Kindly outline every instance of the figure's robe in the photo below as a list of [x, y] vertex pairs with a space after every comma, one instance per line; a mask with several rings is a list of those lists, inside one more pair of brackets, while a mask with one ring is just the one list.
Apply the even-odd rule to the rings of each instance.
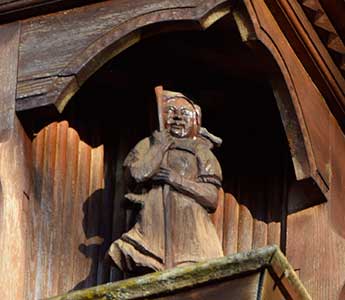
[[[117, 265], [122, 269], [131, 269], [131, 265], [148, 267], [154, 270], [162, 270], [167, 268], [167, 250], [170, 255], [170, 265], [176, 266], [223, 256], [222, 247], [213, 224], [209, 216], [209, 208], [201, 205], [193, 197], [193, 193], [182, 192], [169, 185], [168, 193], [164, 196], [163, 185], [156, 182], [151, 182], [146, 190], [140, 197], [143, 203], [137, 222], [131, 230], [124, 234], [110, 246], [109, 254]], [[190, 181], [204, 194], [213, 193], [213, 196], [217, 197], [218, 190], [221, 186], [222, 175], [220, 166], [216, 158], [211, 151], [213, 145], [207, 140], [199, 137], [195, 139], [175, 139], [175, 145], [167, 151], [162, 162], [164, 166], [173, 170]], [[152, 146], [152, 138], [145, 138], [137, 144], [135, 148], [130, 152], [125, 161], [125, 166], [131, 170], [137, 162], [145, 158], [146, 154]], [[167, 214], [167, 205], [170, 206]]]

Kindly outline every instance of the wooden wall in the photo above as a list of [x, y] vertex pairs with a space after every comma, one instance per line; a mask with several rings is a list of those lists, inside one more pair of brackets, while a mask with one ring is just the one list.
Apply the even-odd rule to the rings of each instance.
[[15, 122], [12, 135], [10, 139], [0, 144], [0, 251], [1, 255], [0, 264], [0, 272], [1, 276], [0, 285], [0, 298], [13, 300], [20, 299], [27, 299], [26, 295], [25, 286], [28, 274], [33, 270], [27, 269], [26, 263], [29, 258], [30, 248], [35, 246], [35, 233], [32, 221], [35, 216], [30, 208], [35, 200], [32, 196], [32, 187], [33, 181], [31, 159], [31, 145], [20, 123], [15, 118]]
[[[28, 275], [28, 291], [33, 293], [32, 299], [40, 298], [59, 293], [63, 290], [68, 291], [77, 287], [82, 288], [102, 277], [105, 271], [98, 264], [98, 260], [102, 259], [99, 249], [103, 241], [99, 239], [94, 241], [87, 241], [87, 236], [98, 234], [103, 230], [110, 232], [111, 220], [108, 200], [105, 196], [104, 187], [104, 175], [103, 150], [102, 145], [94, 148], [81, 141], [79, 134], [65, 121], [52, 123], [40, 131], [32, 142], [33, 153], [36, 205], [32, 208], [35, 213], [35, 234], [36, 240], [32, 242], [33, 251], [29, 264], [32, 271]], [[92, 214], [88, 213], [92, 209]]]
[[[282, 69], [288, 86], [293, 88], [292, 98], [306, 137], [311, 140], [309, 156], [315, 159], [312, 172], [320, 179], [329, 202], [289, 214], [289, 204], [305, 200], [313, 196], [296, 187], [284, 141], [278, 140], [282, 146], [274, 148], [269, 134], [272, 124], [261, 127], [262, 119], [246, 114], [246, 110], [237, 109], [231, 116], [223, 113], [235, 108], [229, 104], [241, 103], [248, 87], [237, 94], [233, 91], [217, 96], [217, 92], [230, 87], [235, 73], [243, 80], [256, 78], [268, 80], [265, 63], [248, 54], [248, 49], [238, 45], [238, 35], [228, 32], [191, 42], [189, 37], [175, 39], [180, 53], [168, 44], [164, 48], [153, 46], [144, 50], [127, 49], [131, 56], [119, 56], [124, 65], [113, 63], [108, 65], [107, 76], [99, 77], [113, 87], [115, 83], [125, 87], [122, 92], [111, 90], [105, 95], [107, 100], [123, 103], [129, 99], [136, 99], [136, 105], [141, 102], [138, 113], [134, 116], [129, 103], [126, 111], [118, 109], [116, 114], [97, 109], [99, 101], [104, 95], [99, 94], [100, 88], [88, 97], [95, 103], [81, 121], [77, 113], [84, 109], [84, 102], [79, 102], [63, 115], [34, 130], [23, 117], [24, 130], [16, 118], [11, 138], [0, 144], [0, 249], [3, 258], [0, 263], [1, 281], [1, 295], [5, 299], [36, 299], [113, 280], [121, 279], [123, 275], [103, 259], [109, 244], [130, 227], [135, 215], [123, 200], [124, 188], [121, 163], [131, 147], [154, 128], [153, 114], [145, 110], [149, 93], [144, 97], [131, 91], [152, 87], [162, 77], [165, 84], [194, 93], [206, 104], [205, 88], [215, 77], [217, 84], [212, 84], [212, 96], [205, 115], [218, 115], [211, 123], [216, 134], [223, 134], [224, 141], [230, 141], [218, 152], [225, 171], [224, 194], [216, 214], [212, 216], [226, 254], [243, 251], [273, 243], [280, 245], [314, 299], [342, 300], [344, 296], [345, 272], [343, 267], [345, 260], [343, 188], [345, 184], [344, 165], [345, 137], [328, 107], [323, 96], [296, 54], [292, 44], [287, 39], [264, 1], [246, 0], [245, 4], [252, 18], [258, 39], [268, 47]], [[25, 109], [46, 104], [57, 95], [52, 83], [61, 84], [80, 75], [80, 82], [84, 81], [96, 68], [80, 72], [74, 58], [90, 46], [96, 37], [96, 31], [74, 34], [79, 25], [88, 29], [89, 12], [82, 7], [68, 12], [30, 19], [22, 22], [17, 93], [17, 108]], [[104, 7], [111, 8], [106, 22], [97, 28], [97, 34], [114, 39], [116, 35], [105, 36], [118, 22], [119, 9], [126, 9], [126, 0], [117, 5], [114, 1], [92, 5], [92, 9], [101, 15]], [[152, 24], [146, 12], [159, 11], [164, 6], [161, 1], [156, 1], [137, 12], [133, 6], [127, 16], [144, 15], [145, 24]], [[190, 1], [182, 8], [191, 13], [189, 20], [199, 20], [198, 9], [202, 8], [203, 16], [208, 14], [208, 6], [201, 5], [201, 1]], [[249, 108], [256, 113], [267, 95], [253, 92]], [[44, 51], [37, 51], [37, 33], [51, 41]], [[277, 161], [279, 173], [260, 175], [271, 162], [273, 166]], [[151, 59], [136, 59], [135, 52], [151, 54]], [[66, 29], [78, 40], [77, 44], [70, 43]], [[15, 75], [10, 81], [10, 95], [13, 99]], [[278, 151], [282, 151], [283, 163], [272, 154]], [[174, 1], [171, 7], [180, 10], [181, 1]], [[257, 170], [257, 174], [249, 174], [245, 165]], [[166, 70], [162, 73], [156, 73], [163, 61]], [[57, 48], [60, 52], [57, 60], [51, 55]], [[152, 118], [147, 122], [141, 122], [145, 113]], [[169, 59], [161, 60], [161, 48]], [[63, 40], [55, 39], [62, 31], [65, 35]], [[183, 68], [172, 71], [182, 60]], [[183, 18], [185, 12], [181, 10], [176, 19]], [[214, 8], [224, 1], [212, 1]], [[175, 20], [167, 9], [167, 19]], [[12, 111], [15, 103], [6, 102]], [[97, 122], [90, 121], [92, 115], [97, 116]], [[233, 28], [225, 21], [225, 29]], [[271, 111], [267, 119], [277, 113]], [[273, 146], [262, 150], [262, 145]], [[10, 51], [5, 56], [17, 54]], [[239, 56], [246, 63], [239, 63]], [[105, 61], [98, 61], [98, 68]], [[132, 60], [130, 73], [127, 68]], [[258, 134], [256, 127], [263, 129]], [[80, 14], [81, 18], [72, 17]]]

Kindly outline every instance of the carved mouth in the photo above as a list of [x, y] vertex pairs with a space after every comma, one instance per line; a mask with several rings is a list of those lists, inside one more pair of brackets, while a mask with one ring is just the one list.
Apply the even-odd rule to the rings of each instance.
[[179, 123], [175, 122], [173, 123], [170, 124], [170, 125], [172, 129], [183, 129], [185, 128], [185, 124], [183, 123], [177, 122]]

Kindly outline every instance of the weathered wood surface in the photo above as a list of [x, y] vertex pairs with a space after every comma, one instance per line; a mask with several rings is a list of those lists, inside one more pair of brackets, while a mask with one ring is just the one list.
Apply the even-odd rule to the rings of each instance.
[[27, 275], [34, 271], [27, 264], [33, 249], [36, 245], [36, 237], [34, 215], [31, 207], [36, 201], [33, 196], [33, 177], [31, 161], [31, 144], [22, 127], [19, 121], [15, 117], [13, 131], [11, 137], [6, 142], [0, 143], [0, 250], [1, 254], [0, 267], [1, 278], [0, 283], [0, 298], [10, 300], [27, 299], [26, 289]]
[[[340, 115], [344, 112], [345, 79], [342, 75], [338, 59], [334, 60], [331, 49], [328, 46], [328, 42], [324, 43], [322, 34], [318, 34], [313, 26], [316, 22], [318, 15], [327, 18], [321, 7], [311, 24], [298, 1], [283, 0], [277, 1], [266, 1], [280, 27], [282, 28], [286, 37], [309, 74], [327, 99], [333, 99], [328, 102], [335, 114]], [[308, 1], [302, 2], [302, 4], [308, 5]], [[333, 26], [328, 22], [331, 27]]]
[[[20, 110], [55, 103], [61, 111], [69, 99], [86, 79], [107, 60], [130, 45], [141, 39], [141, 32], [135, 30], [157, 22], [161, 20], [195, 20], [202, 23], [203, 16], [208, 15], [211, 10], [222, 5], [224, 1], [214, 1], [202, 5], [200, 1], [179, 2], [175, 1], [167, 3], [159, 1], [148, 4], [144, 2], [129, 5], [125, 2], [104, 2], [32, 19], [23, 22], [19, 63], [19, 80], [17, 94], [17, 109]], [[307, 113], [308, 109], [320, 114], [322, 121], [328, 123], [329, 113], [323, 98], [311, 82], [310, 78], [299, 61], [265, 4], [253, 1], [252, 5], [248, 0], [248, 7], [251, 17], [256, 25], [257, 36], [271, 50], [281, 67], [294, 102], [294, 106], [302, 132], [305, 145], [303, 151], [308, 154], [309, 174], [303, 175], [313, 177], [322, 190], [326, 193], [329, 186], [329, 153], [327, 147], [329, 137], [328, 126], [323, 126], [321, 122], [314, 123], [313, 114]], [[268, 44], [266, 31], [276, 44]], [[126, 36], [128, 40], [122, 40], [121, 45], [115, 43]], [[257, 8], [255, 12], [250, 8], [253, 4]], [[35, 51], [39, 43], [41, 51]], [[90, 27], [90, 15], [93, 21]], [[260, 32], [264, 28], [265, 32]]]
[[[226, 1], [214, 0], [207, 3], [195, 0], [184, 1], [176, 0], [167, 2], [155, 0], [157, 1], [142, 1], [129, 4], [129, 1], [108, 1], [45, 16], [33, 18], [22, 22], [22, 29], [18, 76], [19, 80], [17, 95], [17, 109], [21, 110], [40, 105], [39, 101], [31, 105], [29, 97], [38, 96], [41, 101], [44, 99], [56, 103], [59, 96], [53, 93], [60, 93], [67, 88], [69, 96], [65, 99], [60, 99], [60, 110], [64, 107], [66, 101], [70, 98], [72, 89], [67, 87], [74, 79], [80, 85], [101, 66], [112, 57], [140, 39], [141, 34], [138, 30], [148, 25], [164, 21], [190, 20], [190, 28], [195, 28], [195, 21], [202, 23], [207, 27], [216, 20], [206, 18], [210, 11]], [[34, 83], [28, 91], [28, 83], [31, 79]], [[118, 44], [117, 42], [128, 36]], [[216, 19], [223, 15], [219, 14]], [[62, 76], [64, 81], [60, 82]]]
[[[108, 1], [45, 16], [33, 18], [23, 22], [23, 32], [19, 74], [20, 80], [17, 97], [24, 101], [18, 101], [18, 109], [26, 109], [37, 106], [58, 103], [61, 110], [70, 96], [99, 66], [125, 48], [141, 39], [145, 33], [137, 30], [146, 26], [161, 21], [170, 21], [187, 20], [201, 22], [206, 27], [231, 8], [226, 1], [209, 1], [207, 5], [197, 0], [185, 2], [177, 1], [167, 3], [163, 1], [149, 2], [142, 1], [134, 2], [129, 5], [122, 1], [112, 2]], [[268, 1], [273, 13], [294, 49], [332, 108], [340, 106], [340, 111], [344, 99], [345, 84], [343, 79], [299, 6], [286, 0], [281, 0], [278, 10], [276, 1]], [[297, 29], [298, 35], [290, 35], [294, 29], [282, 19], [281, 14], [287, 15]], [[208, 19], [204, 17], [213, 9], [220, 6], [222, 7]], [[57, 98], [63, 90], [67, 95], [57, 102]], [[188, 25], [184, 22], [183, 26], [196, 29], [195, 22]], [[77, 79], [72, 88], [71, 83], [76, 75]], [[41, 51], [35, 51], [39, 43]], [[53, 90], [59, 90], [58, 94], [54, 95]], [[118, 43], [125, 35], [127, 38]], [[29, 84], [34, 85], [28, 90]], [[65, 77], [62, 83], [61, 76]]]
[[228, 299], [229, 297], [237, 299], [256, 299], [273, 300], [282, 295], [280, 290], [284, 291], [284, 299], [311, 299], [311, 298], [284, 256], [276, 246], [270, 246], [264, 248], [198, 263], [191, 266], [176, 268], [102, 286], [51, 298], [51, 300], [82, 300], [91, 299], [96, 300], [111, 297], [111, 299], [135, 299], [145, 297], [156, 299]]
[[0, 0], [0, 24], [10, 23], [11, 22], [29, 18], [35, 16], [37, 16], [55, 12], [82, 6], [88, 4], [103, 1], [101, 0]]
[[[276, 27], [272, 25], [273, 21], [263, 3], [252, 3], [262, 28], [272, 37], [280, 35], [280, 39], [274, 39], [276, 45], [281, 52], [286, 52], [284, 63], [287, 69], [283, 73], [286, 79], [290, 77], [296, 94], [291, 94], [295, 107], [300, 107], [305, 123], [305, 134], [310, 137], [312, 152], [308, 154], [315, 159], [314, 168], [321, 174], [322, 179], [330, 190], [326, 194], [330, 202], [307, 211], [288, 216], [287, 229], [287, 255], [295, 268], [301, 268], [301, 280], [306, 283], [307, 287], [312, 293], [313, 299], [338, 299], [344, 277], [342, 265], [344, 257], [340, 253], [344, 253], [343, 243], [344, 231], [344, 218], [341, 212], [344, 208], [343, 202], [344, 186], [344, 174], [342, 158], [345, 150], [344, 137], [339, 126], [327, 107], [323, 98], [310, 79], [304, 68], [291, 50], [290, 46], [278, 30], [274, 32]], [[310, 216], [310, 212], [317, 212], [317, 215]], [[257, 27], [257, 34], [260, 35], [260, 27]], [[261, 31], [263, 42], [266, 39]], [[326, 217], [329, 212], [331, 217]], [[338, 253], [336, 258], [333, 253]], [[337, 236], [336, 232], [343, 236]], [[308, 237], [307, 241], [302, 237]], [[333, 271], [325, 271], [326, 268]], [[309, 254], [306, 259], [305, 253]], [[327, 252], [327, 258], [324, 257]]]
[[340, 297], [344, 285], [345, 271], [343, 267], [345, 263], [345, 240], [333, 230], [328, 214], [328, 207], [331, 203], [326, 203], [288, 216], [287, 249], [287, 257], [294, 269], [297, 269], [300, 278], [311, 295], [312, 299], [318, 300], [329, 299], [340, 300], [344, 298]]
[[331, 121], [330, 131], [331, 141], [330, 149], [331, 155], [331, 168], [332, 172], [331, 189], [331, 200], [329, 204], [329, 219], [331, 224], [333, 224], [333, 228], [345, 238], [345, 203], [344, 198], [345, 176], [345, 171], [344, 167], [345, 159], [344, 152], [345, 154], [345, 136], [336, 120], [332, 116]]
[[[267, 6], [263, 2], [257, 1], [245, 1], [245, 4], [252, 19], [257, 37], [269, 49], [279, 65], [290, 92], [291, 97], [303, 135], [304, 142], [308, 156], [308, 162], [310, 166], [310, 176], [312, 176], [323, 191], [327, 195], [330, 175], [329, 168], [330, 156], [328, 147], [329, 143], [329, 111], [325, 102], [322, 96], [311, 80], [303, 66], [273, 17]], [[318, 122], [315, 122], [314, 115], [318, 115]]]
[[28, 299], [37, 299], [75, 288], [81, 288], [96, 283], [98, 275], [101, 282], [103, 273], [109, 271], [103, 269], [102, 265], [98, 265], [98, 258], [101, 254], [103, 239], [99, 237], [106, 231], [110, 233], [111, 221], [111, 215], [109, 199], [104, 196], [103, 157], [103, 146], [93, 148], [81, 140], [77, 132], [69, 126], [68, 121], [58, 122], [54, 122], [40, 131], [33, 141], [34, 182], [35, 194], [38, 204], [31, 208], [36, 226], [35, 234], [36, 238], [30, 243], [33, 250], [27, 269], [32, 271], [27, 274], [27, 287]]
[[0, 77], [1, 81], [0, 88], [0, 143], [6, 141], [10, 136], [14, 127], [15, 105], [16, 97], [17, 75], [18, 49], [19, 49], [19, 33], [20, 27], [19, 23], [12, 23], [12, 24], [0, 26]]
[[[345, 47], [343, 39], [345, 38], [343, 22], [339, 22], [340, 20], [340, 14], [345, 14], [345, 3], [340, 1], [336, 5], [335, 1], [331, 0], [332, 4], [328, 5], [324, 5], [323, 1], [313, 1], [312, 5], [309, 1], [299, 1], [303, 10], [307, 13], [305, 14], [316, 31], [320, 40], [328, 50], [329, 54], [331, 55], [334, 62], [338, 67], [343, 76], [345, 76], [344, 69], [342, 62], [345, 57]], [[324, 7], [331, 10], [333, 12], [330, 14], [325, 12]], [[313, 30], [307, 30], [313, 34]], [[338, 10], [334, 7], [338, 6]], [[325, 34], [320, 33], [323, 31]], [[331, 22], [330, 17], [332, 20]]]

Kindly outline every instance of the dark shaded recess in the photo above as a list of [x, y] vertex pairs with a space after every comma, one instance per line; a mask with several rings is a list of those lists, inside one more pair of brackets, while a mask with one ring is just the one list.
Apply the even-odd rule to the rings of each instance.
[[[165, 89], [183, 92], [202, 106], [203, 116], [203, 125], [213, 133], [223, 138], [223, 145], [214, 151], [222, 166], [224, 177], [224, 191], [233, 194], [240, 203], [248, 207], [254, 218], [267, 222], [276, 221], [284, 221], [286, 215], [287, 187], [294, 178], [288, 146], [282, 124], [269, 81], [276, 71], [275, 65], [265, 57], [257, 57], [242, 41], [231, 17], [226, 17], [204, 32], [185, 32], [167, 33], [149, 38], [131, 47], [110, 61], [91, 77], [69, 103], [61, 116], [52, 115], [49, 119], [44, 111], [24, 112], [20, 114], [26, 129], [33, 137], [45, 124], [55, 120], [68, 120], [71, 126], [76, 129], [83, 141], [94, 147], [104, 143], [105, 157], [105, 189], [85, 199], [85, 220], [93, 220], [87, 224], [83, 223], [86, 237], [99, 236], [105, 238], [100, 250], [103, 255], [110, 243], [134, 224], [136, 213], [124, 199], [123, 195], [126, 191], [122, 167], [123, 160], [128, 152], [141, 139], [151, 134], [158, 126], [154, 89], [156, 85], [162, 84]], [[90, 257], [93, 261], [89, 277], [77, 285], [76, 289], [99, 284], [103, 282], [122, 278], [122, 274], [115, 268], [110, 269], [109, 276], [100, 278], [95, 275], [99, 263], [109, 264], [109, 261], [98, 262], [98, 254]], [[104, 209], [108, 211], [107, 216], [113, 219], [106, 222], [100, 217], [90, 218], [90, 214], [100, 214]], [[96, 253], [81, 245], [80, 250], [84, 253]], [[102, 197], [107, 200], [98, 201]]]

